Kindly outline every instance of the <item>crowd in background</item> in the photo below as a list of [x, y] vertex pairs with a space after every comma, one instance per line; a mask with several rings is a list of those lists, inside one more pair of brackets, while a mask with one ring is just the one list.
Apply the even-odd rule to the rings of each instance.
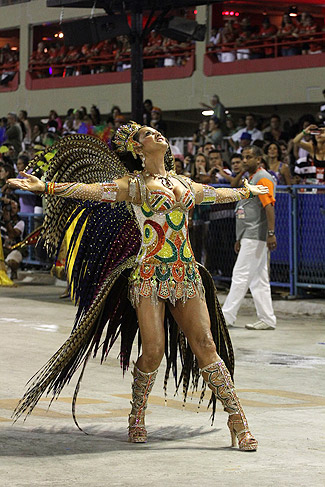
[[[217, 50], [216, 59], [220, 62], [232, 62], [236, 60], [266, 58], [278, 56], [292, 56], [302, 54], [317, 54], [323, 51], [325, 44], [325, 27], [315, 20], [312, 15], [306, 12], [302, 12], [299, 16], [291, 17], [288, 12], [284, 14], [280, 25], [274, 25], [266, 14], [259, 25], [252, 22], [249, 16], [245, 16], [241, 18], [233, 17], [226, 18], [222, 27], [218, 29], [212, 29], [210, 39], [208, 45], [208, 50], [213, 51]], [[281, 43], [279, 50], [276, 50], [275, 43]], [[324, 31], [324, 35], [320, 34]]]
[[[171, 137], [171, 147], [175, 157], [175, 169], [178, 174], [183, 174], [198, 182], [209, 184], [227, 184], [238, 188], [247, 175], [243, 163], [242, 153], [244, 149], [254, 144], [263, 150], [262, 166], [271, 174], [277, 185], [306, 184], [325, 184], [325, 129], [321, 131], [325, 117], [325, 106], [320, 107], [320, 111], [315, 115], [305, 114], [295, 121], [289, 120], [282, 121], [278, 114], [274, 114], [269, 117], [258, 117], [252, 113], [236, 117], [232, 116], [221, 102], [218, 96], [214, 94], [209, 105], [201, 103], [213, 112], [212, 116], [201, 121], [194, 135], [184, 138], [182, 148], [174, 142], [176, 134], [168, 134], [168, 126], [163, 118], [161, 109], [153, 105], [151, 100], [145, 100], [143, 107], [143, 123], [156, 129], [164, 135]], [[71, 134], [91, 134], [100, 137], [109, 144], [115, 130], [129, 119], [118, 106], [113, 106], [109, 115], [102, 116], [94, 104], [89, 111], [84, 105], [76, 109], [70, 108], [65, 116], [59, 116], [55, 110], [50, 111], [48, 117], [35, 123], [30, 123], [26, 110], [21, 110], [18, 115], [10, 113], [0, 119], [0, 187], [2, 195], [2, 237], [9, 249], [12, 244], [22, 239], [24, 232], [19, 214], [41, 213], [43, 204], [39, 196], [27, 194], [16, 196], [6, 184], [6, 180], [24, 171], [35, 154], [51, 146], [63, 136]], [[193, 248], [198, 261], [202, 261], [204, 251], [202, 247], [202, 232], [194, 229], [214, 217], [214, 212], [198, 209], [191, 219]], [[11, 220], [17, 231], [8, 234], [3, 219]], [[223, 252], [229, 252], [226, 247]]]
[[[32, 53], [29, 63], [29, 69], [36, 77], [41, 78], [52, 76], [57, 77], [62, 77], [109, 72], [119, 72], [131, 68], [130, 61], [131, 49], [128, 37], [124, 35], [111, 39], [102, 41], [96, 44], [85, 44], [82, 46], [66, 46], [59, 42], [46, 43], [44, 42], [39, 42], [36, 50]], [[157, 32], [152, 31], [146, 40], [143, 48], [144, 62], [144, 68], [178, 66], [185, 64], [190, 55], [191, 42], [179, 42], [163, 36]]]
[[17, 48], [12, 48], [7, 42], [0, 50], [0, 85], [5, 86], [13, 79], [18, 68], [19, 52]]

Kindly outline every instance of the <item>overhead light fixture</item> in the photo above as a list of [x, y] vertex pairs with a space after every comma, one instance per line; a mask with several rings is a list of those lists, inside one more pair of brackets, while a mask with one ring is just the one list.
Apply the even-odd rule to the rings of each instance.
[[214, 114], [214, 110], [203, 110], [202, 113], [203, 116], [213, 116]]

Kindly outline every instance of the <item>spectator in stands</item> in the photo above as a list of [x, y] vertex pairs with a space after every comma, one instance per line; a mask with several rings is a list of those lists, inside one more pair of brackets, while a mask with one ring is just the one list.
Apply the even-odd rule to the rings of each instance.
[[221, 62], [232, 62], [236, 60], [236, 52], [234, 49], [235, 43], [238, 33], [234, 28], [234, 24], [233, 19], [226, 19], [224, 26], [221, 31], [220, 36], [221, 34], [221, 52], [219, 58]]
[[303, 55], [310, 54], [315, 54], [321, 52], [320, 39], [315, 41], [314, 36], [317, 32], [317, 25], [311, 15], [305, 12], [303, 12], [296, 28], [296, 32], [298, 36], [302, 38], [304, 42], [302, 43], [301, 48], [301, 52]]
[[208, 141], [203, 144], [203, 153], [207, 159], [208, 161], [209, 154], [211, 150], [215, 149], [215, 147], [213, 143]]
[[32, 134], [31, 127], [30, 123], [28, 119], [28, 115], [26, 110], [20, 110], [18, 117], [22, 130], [24, 134], [23, 142], [26, 148], [30, 145], [31, 141], [31, 136]]
[[220, 127], [220, 119], [215, 116], [214, 116], [210, 118], [209, 123], [209, 132], [206, 139], [207, 142], [211, 142], [216, 147], [220, 147], [221, 144], [223, 139], [223, 133]]
[[16, 159], [18, 155], [18, 154], [22, 149], [22, 143], [23, 137], [21, 128], [19, 124], [18, 123], [18, 119], [16, 114], [14, 113], [8, 113], [7, 118], [7, 124], [6, 135], [7, 143], [13, 145], [16, 153]]
[[[34, 194], [24, 194], [19, 196], [20, 211], [23, 213], [34, 213], [34, 207], [36, 206], [36, 202], [38, 197]], [[25, 155], [19, 155], [17, 162], [17, 166], [18, 174], [17, 178], [24, 179], [24, 176], [21, 175], [20, 172], [25, 170], [29, 162], [29, 158]], [[31, 174], [33, 171], [32, 167], [31, 169], [27, 170], [27, 174]]]
[[115, 106], [112, 107], [110, 114], [112, 117], [114, 121], [116, 117], [122, 115], [122, 113], [120, 107], [115, 105]]
[[272, 142], [266, 146], [264, 150], [266, 155], [266, 160], [268, 168], [269, 173], [275, 178], [276, 184], [283, 185], [291, 185], [291, 176], [289, 167], [286, 163], [282, 162], [281, 155], [282, 157], [281, 149], [280, 145], [276, 142]]
[[90, 116], [92, 123], [94, 126], [102, 124], [101, 123], [101, 118], [99, 109], [94, 105], [93, 104], [90, 110]]
[[[325, 127], [319, 127], [314, 124], [312, 124], [307, 127], [301, 132], [297, 134], [293, 141], [295, 145], [299, 146], [308, 152], [310, 156], [309, 160], [310, 162], [310, 167], [315, 168], [314, 175], [315, 179], [315, 183], [325, 184]], [[313, 135], [312, 140], [307, 142], [303, 140], [305, 135]]]
[[0, 164], [0, 185], [2, 192], [2, 193], [7, 192], [8, 192], [7, 180], [13, 177], [15, 177], [15, 173], [14, 169], [12, 165], [7, 163], [3, 163], [5, 164]]
[[75, 134], [77, 133], [75, 129], [73, 128], [73, 124], [74, 120], [73, 117], [67, 117], [64, 124], [63, 129], [62, 135], [64, 136], [66, 135]]
[[226, 178], [232, 187], [242, 187], [243, 185], [243, 179], [248, 178], [249, 176], [243, 165], [243, 159], [242, 154], [233, 153], [230, 158], [231, 171], [231, 176], [225, 176], [225, 180]]
[[151, 121], [151, 112], [153, 108], [152, 100], [150, 99], [146, 99], [143, 103], [143, 124], [149, 126]]
[[192, 177], [194, 173], [194, 158], [193, 154], [189, 153], [186, 153], [184, 156], [184, 172], [183, 174], [187, 176]]
[[201, 153], [199, 153], [195, 156], [194, 165], [194, 171], [192, 177], [192, 179], [196, 182], [202, 182], [202, 176], [206, 182], [209, 178], [208, 170], [209, 172], [209, 165], [208, 158], [205, 154]]
[[204, 120], [200, 122], [198, 129], [193, 135], [192, 140], [192, 144], [196, 150], [194, 151], [198, 151], [199, 147], [203, 146], [206, 140], [206, 138], [208, 134], [208, 120]]
[[69, 46], [67, 52], [62, 61], [65, 65], [65, 67], [64, 76], [69, 77], [67, 76], [77, 75], [80, 73], [79, 72], [76, 68], [75, 63], [80, 59], [81, 55], [80, 48], [75, 46]]
[[226, 116], [225, 112], [226, 110], [224, 106], [220, 101], [220, 99], [218, 95], [214, 94], [211, 99], [210, 104], [210, 105], [201, 102], [200, 105], [205, 108], [210, 109], [214, 111], [213, 117], [218, 119], [220, 124], [222, 124], [225, 120]]
[[263, 133], [259, 130], [256, 127], [256, 120], [255, 116], [251, 113], [250, 113], [246, 115], [245, 120], [245, 127], [240, 129], [234, 134], [232, 136], [229, 140], [230, 143], [235, 150], [237, 150], [239, 146], [239, 142], [241, 138], [241, 135], [245, 132], [249, 133], [251, 136], [252, 143], [256, 140], [263, 140]]
[[243, 17], [240, 23], [241, 31], [239, 35], [236, 40], [236, 44], [237, 48], [236, 54], [237, 60], [246, 60], [250, 58], [250, 48], [248, 47], [249, 43], [253, 38], [253, 29], [251, 25], [249, 17]]
[[272, 142], [274, 141], [277, 142], [280, 140], [288, 141], [289, 139], [289, 134], [281, 129], [281, 119], [279, 115], [277, 114], [273, 114], [270, 118], [270, 123], [268, 127], [267, 127], [263, 130], [264, 138], [265, 141]]
[[1, 117], [0, 120], [0, 147], [6, 140], [6, 136], [7, 118], [5, 117]]
[[268, 257], [267, 250], [275, 250], [276, 246], [274, 205], [275, 201], [274, 195], [275, 191], [274, 183], [271, 175], [259, 166], [263, 153], [261, 149], [255, 146], [251, 146], [243, 151], [243, 167], [249, 171], [251, 184], [263, 184], [269, 188], [269, 193], [249, 200], [238, 202], [236, 208], [236, 237], [235, 250], [238, 255], [233, 271], [230, 291], [223, 306], [223, 312], [228, 326], [235, 324], [238, 311], [248, 289], [250, 289], [256, 309], [258, 321], [252, 324], [247, 324], [246, 328], [253, 330], [274, 330], [276, 325], [276, 318], [273, 310], [268, 270]]
[[48, 56], [48, 52], [43, 42], [39, 42], [37, 46], [37, 50], [33, 52], [30, 58], [29, 63], [29, 67], [32, 71], [34, 76], [37, 78], [43, 78], [47, 76], [47, 71], [46, 69], [42, 69], [43, 65], [45, 66], [47, 62]]
[[126, 122], [125, 118], [121, 113], [120, 115], [116, 115], [114, 119], [114, 127], [115, 131], [117, 129]]
[[44, 126], [40, 123], [35, 123], [32, 130], [32, 136], [31, 143], [35, 145], [36, 144], [43, 144], [43, 140]]
[[[83, 129], [84, 125], [83, 118], [83, 112], [82, 112], [79, 110], [74, 110], [73, 117], [73, 128], [76, 132], [77, 133], [84, 133]], [[81, 130], [81, 132], [78, 131]]]
[[162, 111], [161, 109], [157, 107], [153, 107], [151, 111], [151, 117], [150, 126], [152, 127], [161, 133], [161, 134], [166, 135], [166, 130], [167, 126], [165, 122], [162, 119]]
[[21, 241], [23, 236], [25, 225], [24, 221], [19, 218], [18, 213], [20, 210], [19, 204], [15, 199], [6, 197], [1, 197], [2, 201], [2, 210], [3, 212], [0, 224], [1, 226], [1, 236], [3, 244], [3, 249], [5, 258], [5, 262], [11, 271], [10, 278], [13, 280], [17, 279], [17, 273], [19, 266], [22, 261], [22, 253], [18, 250], [11, 250], [11, 247]]
[[222, 159], [222, 155], [220, 150], [214, 149], [209, 152], [209, 167], [208, 174], [210, 179], [204, 181], [205, 183], [216, 184], [224, 184], [228, 182], [224, 175], [231, 175], [231, 171], [229, 169], [227, 165]]
[[163, 38], [161, 34], [160, 34], [153, 29], [150, 33], [145, 46], [144, 47], [144, 65], [146, 68], [157, 67], [164, 67], [164, 57], [159, 57], [159, 54], [164, 54]]
[[48, 123], [47, 125], [50, 126], [50, 124], [53, 120], [54, 121], [57, 123], [57, 131], [60, 133], [62, 129], [62, 121], [60, 117], [58, 115], [56, 111], [52, 109], [51, 111], [50, 109]]
[[174, 161], [175, 167], [175, 171], [177, 175], [182, 175], [184, 172], [184, 164], [181, 158], [177, 157], [175, 157], [175, 163]]
[[277, 33], [278, 40], [282, 42], [281, 51], [281, 56], [293, 56], [299, 54], [299, 50], [296, 44], [285, 44], [286, 41], [293, 41], [297, 39], [298, 35], [294, 24], [289, 14], [284, 14], [281, 25]]
[[247, 132], [243, 132], [240, 137], [239, 142], [238, 148], [236, 151], [236, 153], [241, 154], [244, 149], [248, 147], [252, 144], [252, 138], [251, 134]]
[[277, 27], [275, 25], [271, 24], [269, 17], [265, 16], [263, 19], [261, 28], [258, 34], [258, 39], [262, 40], [265, 46], [263, 49], [263, 55], [265, 58], [269, 58], [274, 57], [274, 48], [272, 45], [276, 36], [277, 31]]
[[130, 44], [128, 38], [128, 36], [123, 35], [116, 37], [116, 48], [114, 53], [115, 59], [115, 70], [118, 71], [122, 71], [126, 69], [129, 69], [130, 66], [129, 61], [131, 51]]
[[2, 71], [0, 81], [0, 85], [7, 86], [10, 81], [12, 81], [16, 73], [17, 66], [18, 60], [18, 52], [11, 49], [10, 45], [6, 43], [0, 51], [0, 65], [2, 64], [4, 68]]

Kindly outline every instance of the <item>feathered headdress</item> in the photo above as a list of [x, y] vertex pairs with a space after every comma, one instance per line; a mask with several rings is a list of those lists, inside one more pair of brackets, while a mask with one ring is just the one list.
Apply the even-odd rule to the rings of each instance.
[[135, 146], [137, 143], [133, 139], [136, 133], [140, 130], [142, 126], [131, 120], [130, 122], [119, 127], [116, 132], [113, 138], [113, 141], [116, 147], [116, 152], [122, 153], [131, 152], [134, 158], [136, 159], [137, 155], [135, 151]]

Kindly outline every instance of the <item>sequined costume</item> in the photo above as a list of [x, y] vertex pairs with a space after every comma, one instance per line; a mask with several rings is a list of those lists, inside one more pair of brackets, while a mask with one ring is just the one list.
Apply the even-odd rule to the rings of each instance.
[[[22, 414], [30, 414], [44, 392], [52, 392], [55, 398], [75, 372], [79, 365], [83, 365], [73, 402], [73, 417], [77, 392], [89, 357], [96, 354], [100, 346], [103, 361], [116, 341], [120, 336], [120, 359], [123, 370], [128, 369], [132, 346], [138, 331], [138, 324], [134, 306], [142, 296], [149, 296], [154, 302], [159, 298], [168, 299], [173, 303], [178, 299], [183, 301], [196, 295], [205, 295], [211, 323], [211, 331], [219, 355], [233, 374], [234, 362], [232, 346], [216, 295], [212, 278], [204, 268], [196, 263], [188, 238], [188, 212], [195, 203], [202, 204], [236, 201], [249, 196], [249, 190], [222, 188], [218, 190], [202, 185], [195, 191], [189, 179], [174, 175], [185, 188], [177, 202], [174, 193], [168, 190], [148, 190], [140, 173], [130, 175], [117, 156], [101, 141], [91, 136], [73, 135], [65, 138], [49, 150], [52, 154], [38, 155], [31, 165], [46, 165], [47, 193], [48, 210], [41, 235], [50, 254], [55, 255], [65, 235], [67, 239], [67, 252], [66, 267], [71, 295], [78, 307], [74, 326], [70, 336], [39, 372], [15, 410], [15, 419]], [[185, 401], [190, 384], [197, 389], [199, 377], [198, 365], [185, 337], [166, 306], [165, 327], [168, 344], [166, 351], [167, 366], [165, 376], [165, 389], [171, 369], [175, 378], [177, 388], [182, 384]], [[116, 180], [129, 177], [129, 190], [130, 202], [116, 202], [119, 189]], [[177, 354], [179, 348], [182, 367], [179, 369]], [[215, 410], [215, 396], [211, 395], [213, 414]], [[140, 200], [135, 198], [139, 192]]]

